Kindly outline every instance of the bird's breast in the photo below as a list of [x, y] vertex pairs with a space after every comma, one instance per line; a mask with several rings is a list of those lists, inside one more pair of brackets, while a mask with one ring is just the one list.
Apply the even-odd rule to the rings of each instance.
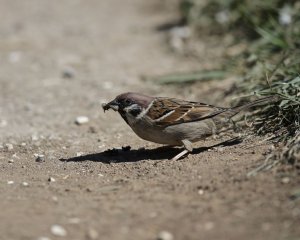
[[161, 144], [172, 145], [182, 145], [181, 140], [174, 136], [174, 135], [166, 133], [163, 128], [155, 126], [151, 122], [138, 120], [133, 123], [134, 124], [129, 124], [133, 131], [141, 138], [145, 140]]
[[196, 142], [216, 133], [216, 126], [213, 120], [210, 119], [208, 120], [178, 124], [165, 127], [165, 128], [157, 126], [148, 121], [138, 121], [131, 125], [131, 127], [136, 134], [143, 139], [146, 140], [161, 144], [174, 145], [182, 145], [182, 140], [186, 139], [192, 142]]

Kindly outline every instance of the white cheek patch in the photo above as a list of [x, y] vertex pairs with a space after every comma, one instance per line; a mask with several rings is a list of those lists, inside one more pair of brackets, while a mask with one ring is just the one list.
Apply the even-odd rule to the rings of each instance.
[[141, 107], [137, 104], [131, 104], [133, 105], [128, 106], [123, 109], [129, 122], [133, 123], [137, 121], [138, 119], [137, 117], [142, 111]]
[[129, 113], [134, 110], [137, 109], [139, 109], [139, 106], [137, 104], [133, 104], [129, 106], [124, 108], [124, 111], [128, 113]]

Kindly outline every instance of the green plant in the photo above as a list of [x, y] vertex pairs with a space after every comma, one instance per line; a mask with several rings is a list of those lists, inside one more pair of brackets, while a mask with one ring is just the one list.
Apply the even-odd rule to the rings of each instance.
[[[300, 1], [294, 0], [212, 0], [205, 2], [198, 0], [182, 0], [180, 6], [181, 13], [186, 23], [196, 31], [200, 28], [202, 33], [206, 30], [211, 34], [230, 34], [237, 36], [234, 40], [238, 43], [239, 39], [247, 40], [249, 47], [241, 54], [231, 61], [231, 67], [233, 62], [242, 62], [242, 74], [241, 81], [236, 82], [235, 95], [240, 96], [247, 96], [256, 95], [263, 96], [278, 95], [281, 99], [276, 103], [266, 104], [251, 114], [250, 119], [253, 123], [253, 130], [258, 134], [271, 134], [274, 141], [283, 143], [282, 147], [277, 149], [259, 169], [265, 169], [280, 161], [293, 164], [300, 161], [299, 133], [300, 125]], [[231, 74], [234, 68], [230, 67]]]

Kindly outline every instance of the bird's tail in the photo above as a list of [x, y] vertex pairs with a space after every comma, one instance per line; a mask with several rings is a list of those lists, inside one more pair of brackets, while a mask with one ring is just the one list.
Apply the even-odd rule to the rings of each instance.
[[263, 104], [270, 103], [270, 104], [279, 100], [280, 98], [279, 96], [273, 95], [274, 96], [270, 96], [258, 99], [240, 106], [232, 107], [234, 108], [229, 108], [228, 111], [224, 112], [225, 117], [229, 119], [233, 117], [237, 114], [244, 110], [245, 110], [254, 106], [260, 105]]

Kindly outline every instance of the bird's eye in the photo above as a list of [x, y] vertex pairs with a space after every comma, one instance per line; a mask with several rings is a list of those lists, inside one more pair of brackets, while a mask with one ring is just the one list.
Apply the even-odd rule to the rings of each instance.
[[132, 102], [130, 99], [126, 99], [125, 102], [126, 105], [130, 105]]

